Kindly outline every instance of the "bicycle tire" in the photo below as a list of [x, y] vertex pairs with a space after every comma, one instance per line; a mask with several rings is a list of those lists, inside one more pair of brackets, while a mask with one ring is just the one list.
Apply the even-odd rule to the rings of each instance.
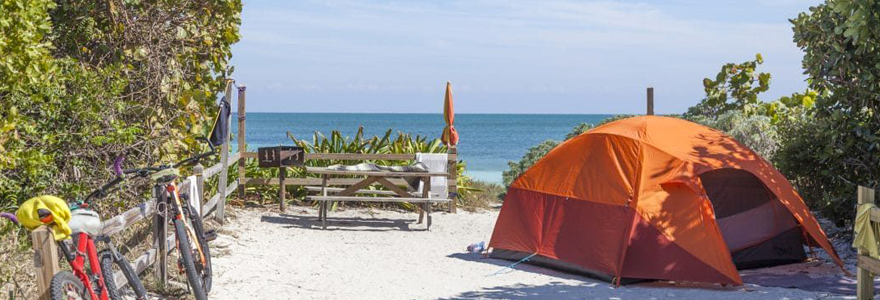
[[91, 300], [90, 295], [85, 290], [83, 283], [72, 273], [68, 271], [61, 271], [53, 276], [50, 282], [50, 298], [53, 300], [63, 300], [78, 299], [73, 296], [79, 296], [79, 299]]
[[99, 257], [101, 269], [104, 278], [105, 286], [108, 290], [109, 298], [112, 300], [123, 300], [122, 294], [116, 284], [113, 272], [113, 265], [116, 264], [124, 275], [128, 283], [128, 285], [134, 292], [137, 298], [141, 300], [146, 299], [146, 291], [142, 283], [136, 273], [131, 266], [129, 262], [125, 257], [120, 255], [120, 260], [114, 260], [115, 255], [111, 250], [107, 249], [99, 252]]
[[193, 228], [196, 233], [198, 240], [198, 242], [203, 252], [205, 260], [203, 266], [205, 272], [203, 276], [203, 281], [205, 285], [205, 289], [207, 293], [210, 293], [212, 286], [212, 268], [210, 251], [208, 243], [206, 239], [204, 225], [201, 216], [197, 213], [190, 214]]
[[207, 300], [207, 291], [203, 288], [204, 284], [201, 277], [196, 269], [189, 238], [188, 237], [182, 220], [178, 219], [174, 219], [175, 234], [178, 240], [178, 248], [181, 260], [182, 260], [188, 282], [196, 299], [197, 300]]

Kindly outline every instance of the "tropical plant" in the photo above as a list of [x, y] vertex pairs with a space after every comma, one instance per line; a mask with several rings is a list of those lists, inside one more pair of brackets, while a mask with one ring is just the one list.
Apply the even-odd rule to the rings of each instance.
[[747, 114], [739, 110], [729, 110], [716, 117], [696, 116], [690, 118], [691, 121], [719, 130], [725, 133], [756, 152], [763, 157], [771, 161], [780, 146], [780, 140], [777, 131], [777, 127], [773, 125], [771, 118], [765, 115], [755, 114]]
[[770, 74], [756, 71], [757, 67], [764, 62], [761, 54], [756, 54], [755, 60], [738, 63], [729, 63], [722, 66], [715, 79], [705, 78], [703, 82], [706, 98], [699, 104], [689, 109], [686, 115], [706, 115], [711, 116], [720, 115], [729, 110], [736, 109], [750, 113], [762, 103], [758, 98], [759, 93], [769, 90]]

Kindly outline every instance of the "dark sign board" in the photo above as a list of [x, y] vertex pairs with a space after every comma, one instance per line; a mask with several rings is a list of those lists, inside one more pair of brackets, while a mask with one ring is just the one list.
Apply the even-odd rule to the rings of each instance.
[[278, 146], [276, 147], [262, 147], [258, 148], [258, 161], [260, 167], [271, 167], [294, 166], [304, 166], [304, 151], [302, 147], [288, 146]]

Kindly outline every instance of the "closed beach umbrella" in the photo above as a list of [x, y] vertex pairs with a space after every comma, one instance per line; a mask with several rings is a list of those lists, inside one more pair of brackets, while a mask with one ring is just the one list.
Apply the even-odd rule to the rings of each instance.
[[441, 139], [445, 145], [449, 146], [453, 146], [457, 144], [459, 140], [459, 136], [454, 126], [454, 111], [453, 104], [451, 83], [447, 82], [444, 107], [444, 117], [446, 124], [442, 134]]

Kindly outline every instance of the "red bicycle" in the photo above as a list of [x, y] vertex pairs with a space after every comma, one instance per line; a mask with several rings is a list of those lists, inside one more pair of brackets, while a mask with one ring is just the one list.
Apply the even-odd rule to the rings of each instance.
[[[50, 295], [52, 300], [91, 299], [98, 300], [122, 300], [122, 294], [118, 288], [114, 278], [113, 270], [114, 265], [118, 267], [124, 275], [128, 283], [139, 300], [147, 299], [146, 291], [137, 275], [125, 257], [119, 253], [108, 236], [101, 235], [102, 224], [99, 216], [95, 211], [88, 209], [90, 200], [105, 197], [109, 191], [125, 179], [121, 169], [122, 157], [115, 160], [114, 167], [117, 173], [116, 178], [88, 195], [83, 201], [71, 204], [71, 219], [68, 223], [72, 231], [72, 242], [68, 240], [58, 241], [59, 248], [71, 267], [71, 271], [62, 271], [54, 275], [50, 284]], [[49, 210], [37, 211], [42, 222], [46, 224], [53, 224], [52, 216]], [[97, 252], [96, 242], [102, 242], [107, 245], [106, 249]], [[87, 258], [89, 262], [88, 271], [84, 263]]]

